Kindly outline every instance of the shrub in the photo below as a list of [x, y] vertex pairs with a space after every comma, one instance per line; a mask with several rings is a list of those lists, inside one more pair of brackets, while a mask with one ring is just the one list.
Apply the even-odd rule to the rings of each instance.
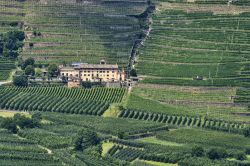
[[245, 160], [246, 158], [246, 154], [242, 152], [238, 152], [235, 156], [236, 159], [239, 160]]
[[13, 85], [19, 87], [24, 87], [28, 85], [28, 79], [24, 76], [17, 76], [15, 77], [14, 77], [13, 81]]
[[207, 156], [211, 159], [213, 160], [218, 159], [224, 158], [228, 156], [226, 150], [225, 149], [221, 149], [214, 148], [210, 149], [207, 153]]
[[200, 157], [204, 156], [204, 149], [200, 146], [195, 146], [194, 148], [193, 146], [191, 153], [193, 157]]
[[247, 127], [243, 130], [243, 133], [245, 137], [250, 137], [250, 126], [249, 126]]

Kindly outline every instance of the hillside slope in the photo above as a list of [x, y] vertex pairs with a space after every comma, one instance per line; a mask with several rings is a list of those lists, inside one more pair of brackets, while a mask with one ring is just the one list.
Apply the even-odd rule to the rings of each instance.
[[5, 32], [14, 29], [18, 29], [18, 26], [10, 26], [10, 23], [16, 23], [26, 32], [26, 40], [22, 54], [23, 58], [32, 57], [41, 63], [56, 62], [74, 62], [79, 61], [93, 63], [98, 63], [100, 59], [106, 59], [110, 63], [117, 63], [124, 66], [128, 64], [128, 60], [131, 53], [132, 46], [142, 32], [140, 24], [137, 18], [133, 17], [133, 15], [138, 15], [144, 12], [147, 7], [147, 2], [144, 0], [133, 1], [129, 0], [119, 1], [103, 1], [99, 0], [91, 1], [67, 1], [45, 0], [33, 1], [35, 0], [18, 1], [10, 0], [12, 1], [1, 0], [0, 3], [4, 9], [1, 13], [1, 32]]

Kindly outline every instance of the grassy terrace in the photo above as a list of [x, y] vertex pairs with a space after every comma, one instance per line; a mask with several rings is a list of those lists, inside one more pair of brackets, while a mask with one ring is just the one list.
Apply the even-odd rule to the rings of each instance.
[[140, 110], [153, 113], [161, 113], [171, 115], [203, 116], [201, 117], [207, 116], [208, 118], [223, 119], [228, 121], [245, 122], [250, 122], [248, 116], [241, 115], [241, 113], [248, 113], [248, 109], [243, 106], [239, 106], [234, 104], [233, 96], [236, 96], [236, 88], [216, 88], [194, 87], [172, 86], [165, 85], [147, 84], [140, 84], [133, 89], [127, 100], [124, 104], [126, 108]]

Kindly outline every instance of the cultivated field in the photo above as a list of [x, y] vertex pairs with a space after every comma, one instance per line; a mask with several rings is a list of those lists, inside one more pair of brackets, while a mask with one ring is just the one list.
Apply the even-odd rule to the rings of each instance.
[[[68, 88], [60, 86], [32, 86], [24, 87], [0, 86], [0, 165], [13, 166], [41, 165], [96, 166], [208, 166], [244, 166], [250, 164], [250, 120], [249, 116], [250, 86], [250, 26], [250, 5], [248, 1], [242, 0], [235, 1], [221, 0], [102, 0], [0, 0], [0, 35], [15, 30], [23, 30], [26, 36], [23, 48], [19, 50], [22, 58], [34, 57], [37, 64], [81, 62], [98, 63], [100, 59], [105, 59], [109, 63], [118, 64], [122, 67], [126, 67], [130, 60], [135, 60], [134, 66], [140, 79], [139, 83], [131, 88], [118, 88], [96, 87], [88, 89], [78, 88]], [[16, 68], [17, 61], [0, 56], [0, 81], [10, 79], [10, 73]], [[135, 42], [146, 37], [139, 49]], [[150, 8], [155, 12], [151, 15], [147, 13]], [[136, 51], [135, 59], [129, 57]]]

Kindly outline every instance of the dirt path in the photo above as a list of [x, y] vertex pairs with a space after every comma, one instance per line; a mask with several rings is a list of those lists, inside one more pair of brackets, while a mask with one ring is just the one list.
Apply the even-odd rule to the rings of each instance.
[[52, 154], [52, 150], [45, 147], [41, 145], [38, 145], [39, 147], [47, 151], [49, 153], [47, 154]]
[[0, 86], [6, 84], [11, 83], [11, 81], [2, 81], [4, 82], [0, 82]]

